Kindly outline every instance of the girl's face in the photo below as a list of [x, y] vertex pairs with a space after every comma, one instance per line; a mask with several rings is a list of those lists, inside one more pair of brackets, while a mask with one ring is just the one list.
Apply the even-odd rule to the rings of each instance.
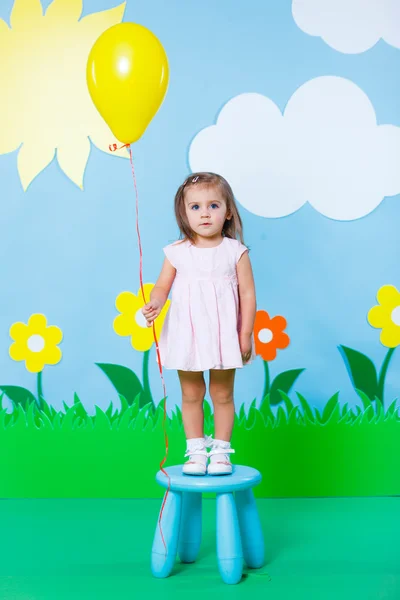
[[192, 186], [186, 190], [185, 197], [185, 208], [188, 221], [191, 228], [196, 235], [201, 237], [218, 239], [221, 235], [224, 224], [227, 218], [229, 221], [232, 216], [228, 213], [226, 203], [218, 187], [200, 185], [198, 186]]

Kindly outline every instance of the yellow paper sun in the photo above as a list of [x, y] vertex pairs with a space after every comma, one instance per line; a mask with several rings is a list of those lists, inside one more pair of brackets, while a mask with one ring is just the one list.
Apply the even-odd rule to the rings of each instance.
[[[0, 18], [0, 154], [14, 151], [22, 144], [18, 156], [18, 171], [25, 191], [31, 182], [53, 159], [56, 151], [59, 165], [69, 178], [82, 188], [84, 174], [90, 151], [89, 137], [100, 150], [109, 152], [108, 146], [116, 140], [92, 103], [86, 84], [86, 64], [89, 53], [94, 43], [104, 30], [122, 21], [126, 3], [105, 11], [91, 14], [79, 20], [83, 9], [82, 0], [54, 0], [44, 15], [41, 0], [15, 0], [10, 19], [11, 28]], [[126, 157], [126, 150], [114, 153]]]

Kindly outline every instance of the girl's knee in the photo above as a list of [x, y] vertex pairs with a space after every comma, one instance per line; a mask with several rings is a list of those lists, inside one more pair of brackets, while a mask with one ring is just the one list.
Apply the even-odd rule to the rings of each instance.
[[235, 370], [228, 370], [224, 371], [212, 371], [210, 375], [210, 384], [209, 388], [210, 394], [213, 404], [226, 404], [233, 403], [233, 395], [235, 374]]
[[233, 395], [232, 391], [229, 387], [226, 389], [220, 387], [214, 388], [210, 385], [210, 394], [213, 404], [228, 404], [233, 403]]
[[180, 380], [182, 391], [182, 396], [183, 402], [195, 403], [204, 401], [206, 390], [206, 386], [204, 380], [203, 375], [187, 375], [180, 372]]
[[206, 389], [204, 384], [204, 387], [200, 386], [193, 386], [182, 390], [182, 398], [183, 402], [194, 403], [200, 403], [204, 401]]
[[182, 397], [182, 403], [186, 405], [190, 405], [201, 404], [204, 402], [204, 394], [183, 394]]

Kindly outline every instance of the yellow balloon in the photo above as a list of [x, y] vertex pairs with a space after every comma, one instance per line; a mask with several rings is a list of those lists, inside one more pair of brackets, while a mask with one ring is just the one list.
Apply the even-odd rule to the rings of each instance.
[[90, 94], [95, 105], [117, 139], [124, 144], [134, 143], [141, 137], [162, 103], [168, 87], [169, 73], [168, 61], [164, 48], [156, 36], [145, 27], [134, 23], [120, 23], [106, 30], [95, 43], [90, 53], [87, 65], [87, 82]]

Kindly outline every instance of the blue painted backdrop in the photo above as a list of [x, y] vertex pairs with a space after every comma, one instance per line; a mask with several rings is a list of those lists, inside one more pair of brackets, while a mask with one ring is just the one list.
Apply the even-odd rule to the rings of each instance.
[[[128, 161], [107, 156], [93, 147], [85, 177], [85, 192], [80, 191], [53, 162], [24, 193], [17, 174], [16, 153], [0, 157], [1, 233], [0, 294], [0, 384], [22, 385], [35, 391], [35, 377], [8, 357], [10, 325], [16, 321], [26, 321], [33, 312], [41, 312], [64, 331], [62, 363], [44, 371], [44, 396], [56, 407], [72, 402], [75, 391], [89, 410], [118, 400], [114, 389], [94, 362], [121, 363], [141, 373], [142, 356], [131, 348], [128, 339], [117, 337], [112, 328], [115, 298], [122, 290], [138, 291], [138, 255], [135, 231], [134, 196]], [[323, 75], [335, 75], [352, 80], [367, 94], [375, 107], [378, 122], [400, 126], [399, 93], [400, 51], [382, 41], [359, 55], [340, 54], [317, 37], [308, 36], [294, 23], [290, 1], [180, 0], [143, 2], [128, 1], [124, 20], [144, 24], [160, 38], [170, 59], [171, 84], [163, 106], [134, 151], [140, 196], [145, 280], [154, 283], [163, 260], [162, 247], [178, 236], [173, 213], [173, 195], [189, 171], [188, 148], [196, 133], [213, 122], [228, 99], [245, 92], [258, 92], [271, 98], [282, 111], [294, 91], [309, 79]], [[307, 204], [291, 216], [274, 220], [258, 217], [242, 208], [246, 242], [250, 247], [256, 280], [259, 309], [286, 316], [291, 344], [270, 367], [273, 374], [289, 368], [306, 367], [295, 387], [316, 407], [324, 405], [329, 396], [340, 389], [342, 401], [358, 401], [336, 345], [343, 344], [362, 350], [379, 365], [385, 353], [377, 332], [366, 323], [366, 315], [381, 284], [399, 284], [400, 225], [400, 202], [397, 196], [385, 199], [372, 214], [351, 222], [329, 220]], [[260, 359], [237, 374], [236, 403], [260, 399], [263, 383], [263, 368]], [[395, 354], [386, 382], [386, 399], [395, 398], [400, 387], [400, 354]], [[175, 372], [166, 372], [170, 408], [181, 399]], [[84, 0], [84, 14], [110, 8], [111, 0]], [[153, 394], [157, 402], [162, 394], [156, 363], [152, 360], [151, 377]], [[0, 17], [8, 20], [13, 0], [2, 0]]]

